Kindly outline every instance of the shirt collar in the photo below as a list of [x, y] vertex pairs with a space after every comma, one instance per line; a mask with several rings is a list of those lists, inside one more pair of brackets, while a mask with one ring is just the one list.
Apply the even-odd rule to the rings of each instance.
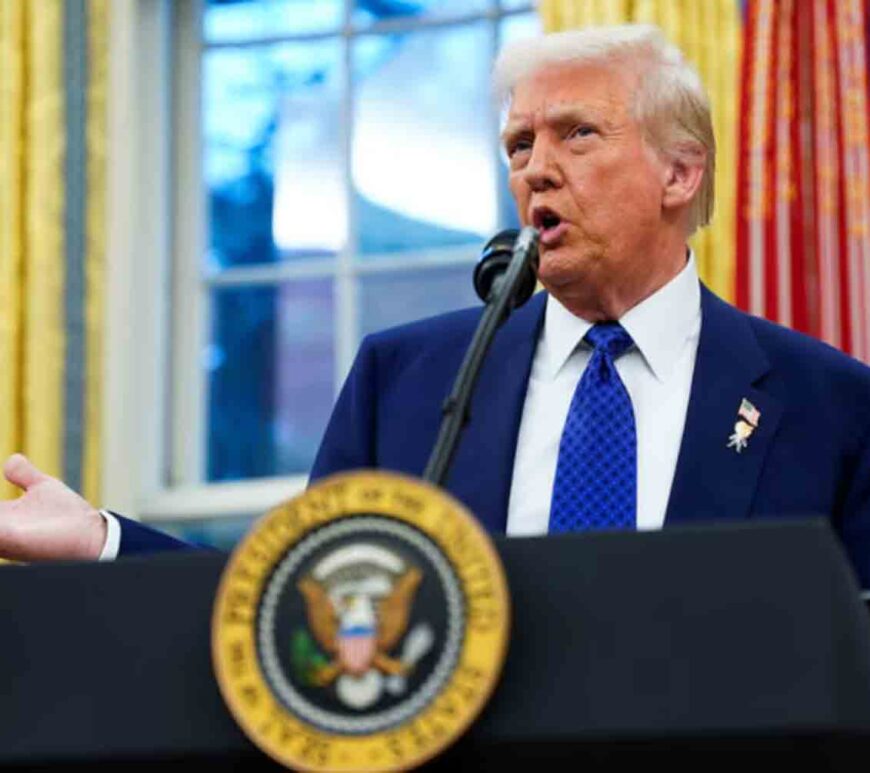
[[[676, 277], [626, 313], [619, 321], [629, 334], [655, 377], [661, 381], [666, 378], [677, 361], [685, 343], [695, 330], [694, 322], [700, 317], [700, 289], [694, 254], [690, 251], [685, 267]], [[553, 297], [548, 296], [544, 325], [539, 345], [542, 349], [541, 374], [544, 378], [554, 379], [593, 324], [572, 314]]]

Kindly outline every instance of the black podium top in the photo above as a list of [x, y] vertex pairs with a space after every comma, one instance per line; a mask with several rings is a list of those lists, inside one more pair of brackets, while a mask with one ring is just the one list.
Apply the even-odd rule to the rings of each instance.
[[[508, 573], [514, 608], [510, 650], [502, 681], [481, 719], [446, 758], [452, 768], [482, 769], [498, 759], [579, 759], [611, 752], [693, 749], [755, 748], [806, 752], [808, 741], [870, 738], [870, 628], [854, 579], [835, 537], [824, 522], [769, 523], [671, 529], [659, 532], [568, 535], [556, 538], [500, 539], [497, 544]], [[244, 762], [246, 770], [272, 765], [246, 741], [223, 705], [211, 670], [209, 632], [212, 598], [226, 557], [204, 552], [122, 560], [111, 564], [68, 564], [0, 567], [0, 603], [4, 621], [0, 642], [0, 765], [112, 765], [161, 763], [161, 771], [199, 759], [227, 769]]]

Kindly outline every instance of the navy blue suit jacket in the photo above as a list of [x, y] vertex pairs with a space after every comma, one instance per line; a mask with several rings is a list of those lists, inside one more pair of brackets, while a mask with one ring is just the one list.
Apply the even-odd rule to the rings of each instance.
[[[818, 341], [738, 311], [702, 287], [702, 325], [685, 426], [664, 526], [721, 520], [822, 515], [831, 518], [865, 587], [870, 588], [870, 368]], [[337, 402], [312, 471], [312, 480], [340, 471], [362, 468], [383, 468], [420, 476], [437, 435], [442, 401], [448, 393], [481, 312], [480, 308], [451, 313], [366, 337]], [[505, 532], [512, 469], [526, 388], [547, 297], [540, 292], [501, 327], [484, 365], [471, 408], [471, 420], [457, 450], [446, 488], [466, 505], [491, 533]], [[759, 425], [742, 454], [727, 447], [743, 397], [762, 412]]]

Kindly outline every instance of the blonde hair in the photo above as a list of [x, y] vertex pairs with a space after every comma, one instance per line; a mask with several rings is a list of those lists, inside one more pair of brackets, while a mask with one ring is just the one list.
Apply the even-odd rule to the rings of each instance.
[[664, 157], [693, 164], [705, 155], [703, 180], [690, 205], [689, 216], [689, 233], [711, 221], [714, 205], [715, 141], [713, 132], [709, 101], [699, 76], [677, 47], [668, 42], [659, 28], [653, 25], [630, 25], [589, 27], [519, 40], [504, 47], [496, 60], [493, 72], [493, 88], [498, 99], [505, 103], [519, 81], [545, 66], [556, 64], [623, 63], [634, 67], [638, 77], [638, 86], [634, 98], [634, 113], [651, 148]]

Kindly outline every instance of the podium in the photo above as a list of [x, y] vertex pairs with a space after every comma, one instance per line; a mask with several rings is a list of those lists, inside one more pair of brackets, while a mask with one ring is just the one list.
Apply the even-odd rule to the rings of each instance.
[[[733, 768], [734, 763], [797, 762], [827, 769], [845, 766], [853, 751], [870, 752], [870, 625], [855, 580], [836, 537], [824, 521], [747, 523], [672, 529], [643, 533], [607, 533], [496, 540], [511, 587], [513, 614], [510, 648], [502, 679], [486, 710], [464, 738], [426, 769], [501, 770], [509, 763], [536, 764], [540, 771], [599, 764], [660, 762], [671, 767]], [[114, 563], [0, 567], [0, 764], [14, 770], [174, 770], [205, 762], [213, 770], [275, 770], [280, 769], [247, 741], [225, 708], [212, 673], [209, 636], [212, 599], [227, 556], [205, 551], [119, 560]]]

